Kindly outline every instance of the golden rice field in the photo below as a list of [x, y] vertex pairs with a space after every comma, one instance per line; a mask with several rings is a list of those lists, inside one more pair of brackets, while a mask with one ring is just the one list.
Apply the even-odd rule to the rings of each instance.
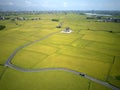
[[[36, 16], [34, 15], [24, 15], [29, 18], [36, 17], [40, 17], [42, 20], [31, 21], [33, 20], [19, 21], [15, 21], [19, 24], [17, 25], [10, 20], [0, 21], [0, 25], [5, 25], [6, 27], [5, 29], [0, 31], [0, 90], [112, 90], [104, 86], [91, 81], [87, 79], [71, 73], [62, 71], [54, 71], [32, 72], [23, 72], [12, 69], [3, 65], [15, 49], [16, 50], [19, 47], [31, 42], [38, 40], [54, 32], [59, 32], [39, 42], [30, 45], [20, 50], [14, 57], [11, 63], [22, 68], [28, 69], [49, 68], [66, 68], [82, 72], [90, 76], [100, 80], [105, 81], [111, 84], [120, 88], [120, 67], [119, 69], [120, 63], [120, 33], [114, 33], [106, 32], [107, 30], [111, 30], [115, 32], [120, 32], [120, 23], [102, 22], [94, 22], [93, 20], [89, 21], [87, 20], [85, 15], [71, 14], [64, 15], [64, 14], [41, 14]], [[69, 27], [74, 31], [68, 34], [66, 33], [61, 33], [61, 30], [63, 30], [67, 27]], [[64, 22], [62, 28], [55, 28], [60, 22]], [[51, 21], [52, 18], [58, 18], [61, 20], [58, 22]]]

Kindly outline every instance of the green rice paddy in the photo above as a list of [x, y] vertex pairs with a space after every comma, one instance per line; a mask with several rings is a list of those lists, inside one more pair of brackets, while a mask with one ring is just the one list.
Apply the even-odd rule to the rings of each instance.
[[[66, 68], [82, 72], [97, 79], [105, 81], [111, 84], [120, 88], [120, 67], [119, 69], [120, 63], [120, 33], [111, 33], [106, 31], [112, 30], [114, 32], [120, 32], [120, 23], [102, 22], [94, 22], [93, 20], [89, 21], [87, 20], [85, 15], [71, 14], [63, 15], [65, 14], [41, 14], [39, 15], [24, 15], [29, 18], [36, 17], [40, 17], [42, 20], [31, 21], [33, 20], [19, 21], [15, 21], [19, 24], [17, 25], [13, 22], [9, 20], [0, 21], [0, 25], [5, 25], [6, 27], [5, 29], [0, 31], [0, 90], [112, 90], [104, 86], [96, 83], [84, 78], [67, 72], [61, 71], [54, 71], [32, 72], [22, 72], [8, 68], [5, 68], [3, 65], [15, 49], [28, 43], [37, 40], [46, 36], [54, 32], [59, 32], [39, 42], [30, 45], [20, 50], [15, 56], [12, 61], [12, 64], [16, 65], [20, 67], [28, 69], [49, 68], [57, 68], [59, 67]], [[71, 34], [61, 33], [61, 30], [63, 30], [67, 27], [70, 27], [73, 31]], [[64, 22], [62, 28], [55, 28], [60, 22]], [[58, 22], [54, 22], [50, 20], [53, 18], [57, 18], [61, 20]]]

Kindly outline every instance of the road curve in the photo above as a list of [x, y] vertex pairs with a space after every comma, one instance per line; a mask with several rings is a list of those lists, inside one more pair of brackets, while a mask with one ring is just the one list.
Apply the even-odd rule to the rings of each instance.
[[31, 69], [27, 69], [19, 67], [9, 62], [5, 64], [7, 65], [5, 66], [9, 66], [8, 67], [19, 71], [26, 72], [37, 72], [50, 71], [64, 71], [69, 72], [74, 74], [79, 75], [92, 81], [100, 84], [110, 88], [113, 90], [120, 90], [120, 89], [108, 83], [94, 78], [83, 73], [73, 70], [66, 68], [45, 68]]
[[49, 37], [59, 32], [53, 32], [55, 33], [51, 33], [44, 37], [39, 39], [32, 42], [30, 42], [24, 45], [19, 47], [11, 54], [7, 60], [4, 65], [6, 66], [10, 61], [11, 63], [11, 61], [16, 54], [22, 49], [30, 45], [41, 41], [48, 38]]
[[40, 39], [33, 42], [28, 43], [22, 46], [21, 46], [14, 51], [7, 60], [4, 65], [5, 66], [6, 66], [13, 69], [24, 72], [35, 72], [50, 71], [54, 71], [52, 70], [57, 71], [55, 70], [60, 71], [64, 71], [69, 72], [74, 74], [79, 75], [92, 81], [100, 84], [110, 88], [113, 90], [120, 90], [120, 89], [108, 83], [97, 79], [92, 77], [80, 72], [66, 68], [46, 68], [32, 69], [28, 69], [22, 68], [11, 63], [12, 60], [15, 55], [22, 49], [30, 45], [43, 40], [59, 32], [55, 32], [53, 33], [52, 33]]

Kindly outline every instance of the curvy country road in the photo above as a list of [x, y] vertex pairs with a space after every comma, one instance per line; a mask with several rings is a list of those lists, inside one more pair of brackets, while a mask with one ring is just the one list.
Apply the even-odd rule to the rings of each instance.
[[35, 72], [50, 71], [54, 70], [57, 71], [55, 70], [60, 71], [64, 71], [69, 72], [74, 74], [79, 75], [90, 80], [105, 86], [112, 89], [113, 90], [120, 90], [120, 89], [108, 83], [97, 79], [92, 77], [80, 72], [73, 70], [65, 68], [47, 68], [33, 69], [27, 69], [19, 67], [11, 63], [12, 60], [17, 53], [22, 49], [28, 46], [37, 42], [39, 42], [45, 39], [46, 39], [51, 36], [59, 32], [55, 32], [53, 33], [52, 33], [40, 39], [33, 42], [31, 42], [17, 48], [10, 56], [5, 63], [4, 66], [6, 66], [13, 69], [24, 72]]

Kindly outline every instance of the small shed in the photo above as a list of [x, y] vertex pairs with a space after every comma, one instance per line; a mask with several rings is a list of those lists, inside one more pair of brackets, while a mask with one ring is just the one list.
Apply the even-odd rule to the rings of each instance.
[[63, 33], [71, 33], [73, 31], [68, 27], [66, 27], [66, 29], [61, 32]]

